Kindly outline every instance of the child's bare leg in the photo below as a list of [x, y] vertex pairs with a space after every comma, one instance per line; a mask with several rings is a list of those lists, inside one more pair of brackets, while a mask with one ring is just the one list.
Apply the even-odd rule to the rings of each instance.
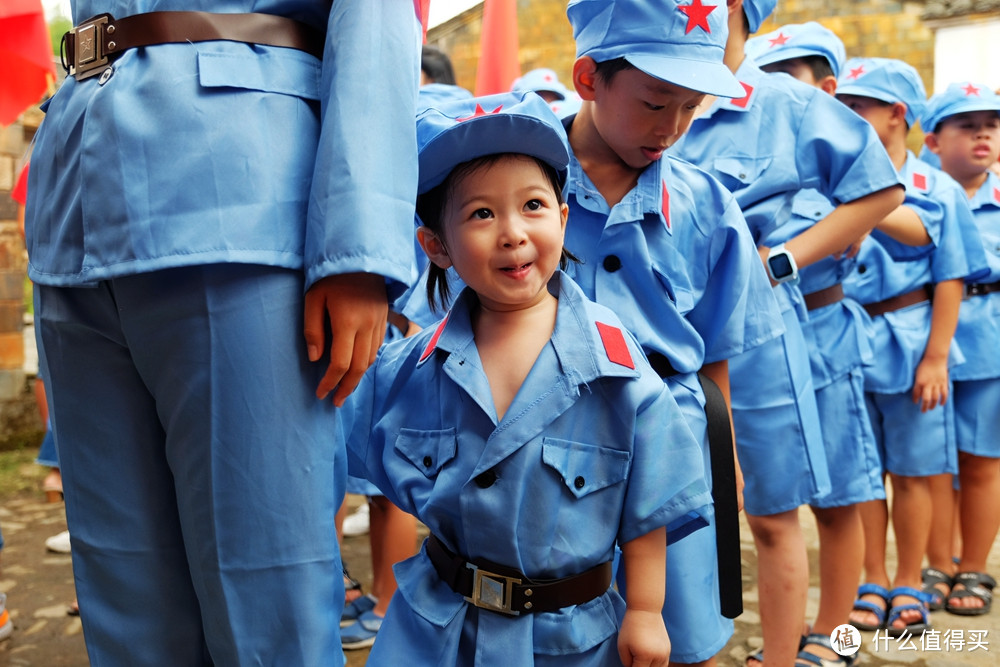
[[798, 651], [805, 614], [808, 583], [808, 563], [805, 543], [798, 516], [798, 509], [773, 515], [761, 516], [747, 515], [757, 548], [759, 605], [764, 646], [764, 665], [783, 667], [793, 664]]
[[394, 564], [412, 556], [416, 549], [416, 521], [414, 517], [400, 509], [383, 496], [375, 496], [371, 498], [370, 513], [370, 539], [372, 558], [373, 575], [372, 596], [378, 599], [373, 613], [384, 616], [397, 587], [392, 568]]
[[[864, 582], [873, 583], [888, 589], [890, 584], [885, 562], [886, 558], [886, 533], [888, 526], [888, 506], [886, 500], [874, 500], [858, 504], [858, 511], [861, 518], [864, 542], [864, 554], [863, 558]], [[869, 626], [878, 625], [879, 619], [871, 611], [854, 610], [850, 611], [850, 620]], [[862, 598], [881, 607], [886, 604], [882, 598], [874, 595], [864, 595]]]
[[[838, 626], [846, 622], [853, 606], [856, 588], [862, 572], [864, 549], [864, 535], [860, 512], [856, 504], [826, 508], [812, 508], [817, 520], [819, 539], [819, 561], [820, 589], [819, 610], [811, 632], [828, 635]], [[836, 653], [819, 646], [810, 645], [808, 651], [824, 658], [836, 659]]]
[[[996, 502], [1000, 494], [1000, 460], [959, 452], [960, 514], [962, 541], [962, 552], [958, 571], [985, 573], [987, 557], [1000, 527], [1000, 505]], [[972, 608], [983, 607], [982, 599], [970, 596], [949, 599], [950, 605]]]
[[[893, 583], [894, 587], [908, 586], [919, 590], [922, 586], [920, 570], [931, 527], [931, 501], [930, 484], [927, 477], [913, 477], [890, 474], [893, 491], [892, 518], [897, 550], [897, 569]], [[917, 610], [905, 610], [898, 619], [893, 623], [894, 627], [901, 628], [921, 620], [921, 613]], [[906, 596], [899, 596], [891, 602], [893, 606], [916, 603], [917, 599]]]
[[951, 558], [955, 555], [954, 546], [954, 521], [956, 516], [955, 507], [956, 492], [954, 488], [954, 476], [949, 473], [928, 477], [930, 488], [932, 507], [932, 517], [930, 538], [926, 550], [928, 565], [950, 575], [954, 574], [954, 563]]

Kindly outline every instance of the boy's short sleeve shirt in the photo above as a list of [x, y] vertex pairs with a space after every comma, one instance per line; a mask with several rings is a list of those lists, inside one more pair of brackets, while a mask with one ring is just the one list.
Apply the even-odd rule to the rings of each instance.
[[[1000, 356], [997, 352], [997, 343], [1000, 339], [1000, 292], [968, 296], [962, 303], [955, 339], [967, 362], [954, 367], [952, 374], [955, 381], [981, 380], [1000, 378]], [[987, 179], [972, 198], [968, 200], [971, 207], [975, 226], [983, 248], [988, 272], [967, 281], [974, 283], [992, 283], [1000, 281], [1000, 179], [993, 172], [987, 172]]]
[[[546, 579], [573, 575], [612, 558], [616, 542], [626, 542], [661, 526], [680, 533], [705, 523], [702, 514], [712, 502], [704, 478], [703, 454], [667, 387], [647, 364], [639, 347], [610, 311], [589, 301], [565, 275], [560, 279], [557, 327], [503, 418], [497, 422], [489, 388], [474, 342], [469, 312], [474, 299], [466, 289], [441, 324], [385, 348], [351, 399], [344, 416], [351, 472], [369, 477], [396, 505], [414, 514], [451, 549], [467, 558], [485, 559], [518, 569], [533, 578]], [[598, 601], [560, 612], [556, 623], [550, 614], [526, 614], [494, 625], [492, 613], [469, 614], [465, 623], [490, 624], [487, 651], [514, 651], [505, 658], [511, 664], [531, 664], [531, 651], [577, 653], [588, 649], [578, 644], [582, 635], [589, 646], [614, 639], [617, 612]], [[426, 619], [452, 619], [469, 609], [464, 600], [441, 583], [423, 553], [397, 568], [402, 604], [389, 614], [417, 614]], [[447, 655], [438, 664], [473, 664], [473, 660]], [[458, 647], [458, 635], [437, 638], [443, 646]], [[442, 633], [460, 633], [462, 623], [452, 623]], [[602, 335], [596, 321], [614, 330]]]
[[707, 174], [685, 162], [668, 156], [654, 163], [641, 173], [636, 186], [611, 210], [573, 156], [565, 193], [570, 209], [565, 246], [582, 261], [567, 270], [590, 298], [612, 306], [646, 351], [663, 353], [679, 373], [695, 372], [705, 364], [724, 360], [782, 334], [777, 304], [742, 216], [732, 196]]
[[732, 100], [718, 99], [704, 116], [697, 118], [671, 152], [709, 171], [734, 193], [758, 244], [787, 221], [794, 195], [802, 189], [814, 188], [836, 204], [849, 202], [900, 183], [896, 172], [875, 132], [868, 123], [825, 92], [782, 74], [766, 74], [747, 57], [736, 73], [747, 92], [746, 97]]

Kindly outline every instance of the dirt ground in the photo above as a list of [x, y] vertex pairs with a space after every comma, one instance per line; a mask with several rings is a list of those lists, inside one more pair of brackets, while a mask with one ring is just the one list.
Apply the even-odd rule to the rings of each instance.
[[[71, 560], [69, 556], [46, 552], [44, 540], [66, 528], [63, 503], [46, 503], [41, 491], [5, 497], [0, 490], [0, 519], [6, 543], [3, 553], [0, 589], [8, 594], [7, 604], [15, 627], [13, 637], [0, 643], [0, 666], [81, 667], [88, 665], [80, 619], [66, 615], [66, 605], [74, 599]], [[863, 633], [864, 646], [856, 664], [860, 666], [911, 665], [918, 667], [955, 667], [999, 664], [995, 654], [1000, 651], [1000, 609], [986, 616], [961, 618], [937, 611], [931, 619], [939, 632], [986, 631], [986, 650], [922, 649], [918, 644], [913, 651], [890, 640], [888, 649], [873, 651], [871, 633]], [[719, 657], [720, 667], [740, 666], [749, 651], [760, 646], [757, 592], [754, 576], [756, 561], [749, 531], [744, 522], [742, 535], [745, 612], [735, 623], [736, 633]], [[353, 575], [369, 586], [371, 577], [368, 536], [345, 538], [343, 548], [344, 558]], [[817, 564], [815, 523], [807, 510], [800, 515], [807, 539], [813, 572]], [[367, 650], [347, 652], [348, 667], [360, 667], [366, 663]], [[815, 575], [810, 588], [809, 613], [815, 615], [818, 593]], [[989, 566], [993, 574], [1000, 573], [1000, 549], [994, 548]], [[356, 505], [361, 499], [350, 495], [348, 502]]]

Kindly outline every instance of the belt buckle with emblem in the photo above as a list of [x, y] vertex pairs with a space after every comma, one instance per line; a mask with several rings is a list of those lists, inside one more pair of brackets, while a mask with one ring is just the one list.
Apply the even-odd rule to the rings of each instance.
[[486, 571], [469, 562], [465, 565], [474, 571], [474, 582], [472, 596], [464, 598], [477, 607], [514, 616], [520, 615], [520, 611], [515, 611], [512, 606], [513, 585], [521, 583], [521, 579]]
[[101, 31], [105, 30], [106, 26], [115, 19], [109, 14], [102, 14], [91, 18], [71, 29], [68, 34], [74, 35], [72, 48], [73, 52], [73, 61], [69, 68], [69, 75], [74, 77], [78, 81], [100, 74], [109, 66], [109, 60], [104, 51]]

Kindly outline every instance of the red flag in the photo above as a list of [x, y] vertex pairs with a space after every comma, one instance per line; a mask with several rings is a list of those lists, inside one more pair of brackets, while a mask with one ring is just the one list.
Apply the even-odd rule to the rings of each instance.
[[486, 95], [509, 91], [513, 83], [520, 75], [518, 30], [517, 25], [517, 0], [485, 0], [483, 14], [480, 55], [475, 88], [475, 96]]
[[417, 12], [422, 25], [423, 39], [423, 43], [427, 43], [427, 35], [430, 11], [430, 0], [414, 0]]
[[40, 101], [45, 93], [50, 80], [55, 80], [55, 71], [49, 35], [40, 0], [4, 0], [0, 5], [0, 85], [0, 125], [7, 125], [14, 122], [28, 107]]

